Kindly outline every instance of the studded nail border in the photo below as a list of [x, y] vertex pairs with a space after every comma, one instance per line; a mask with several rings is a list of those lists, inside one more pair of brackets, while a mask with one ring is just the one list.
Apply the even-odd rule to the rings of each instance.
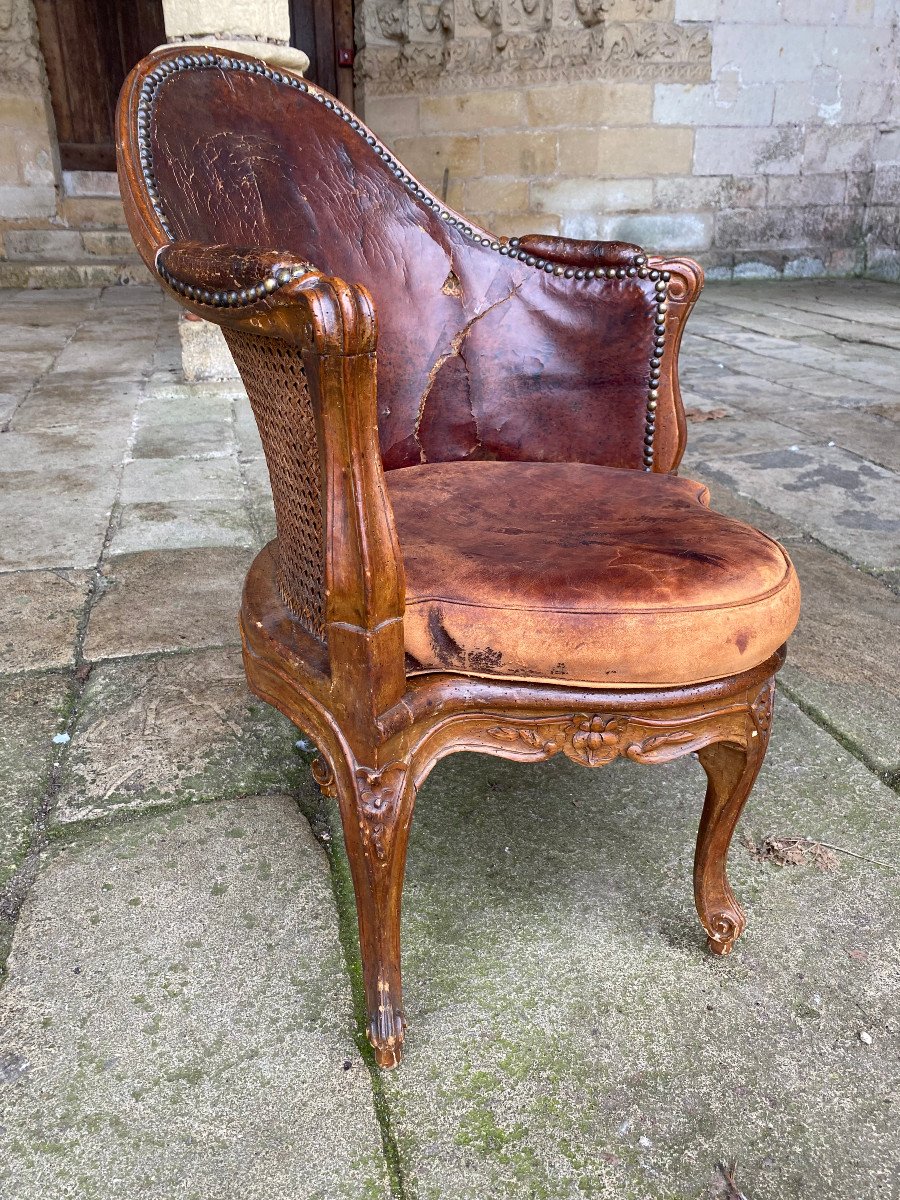
[[234, 291], [212, 291], [188, 284], [173, 275], [163, 264], [157, 263], [157, 270], [160, 276], [177, 292], [198, 303], [214, 307], [237, 307], [258, 302], [293, 280], [310, 273], [313, 269], [309, 264], [279, 269], [251, 287]]
[[[646, 254], [635, 255], [633, 266], [584, 269], [553, 263], [519, 248], [519, 239], [515, 238], [503, 242], [473, 227], [450, 211], [442, 207], [365, 128], [352, 113], [330, 97], [309, 87], [307, 82], [294, 75], [281, 73], [261, 63], [231, 58], [224, 55], [203, 53], [177, 56], [162, 63], [146, 76], [140, 90], [137, 115], [139, 157], [145, 185], [156, 216], [166, 236], [173, 242], [174, 237], [163, 210], [153, 170], [153, 158], [150, 136], [152, 103], [159, 85], [170, 75], [182, 70], [205, 68], [229, 69], [262, 76], [305, 93], [334, 112], [370, 146], [401, 184], [444, 221], [477, 244], [555, 276], [578, 280], [640, 278], [655, 282], [654, 336], [645, 419], [642, 460], [645, 471], [652, 470], [661, 360], [664, 352], [670, 273], [648, 268]], [[211, 291], [187, 285], [158, 264], [157, 269], [162, 278], [179, 293], [197, 302], [215, 307], [235, 307], [256, 302], [305, 272], [298, 268], [276, 272], [250, 288], [227, 292]]]

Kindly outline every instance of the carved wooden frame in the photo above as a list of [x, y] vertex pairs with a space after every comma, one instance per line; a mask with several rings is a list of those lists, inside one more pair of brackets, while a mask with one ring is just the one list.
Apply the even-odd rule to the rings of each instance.
[[[437, 760], [458, 750], [475, 750], [522, 761], [539, 761], [560, 753], [585, 766], [600, 766], [622, 756], [643, 763], [663, 762], [696, 751], [709, 779], [697, 840], [694, 875], [696, 907], [713, 953], [728, 954], [744, 927], [745, 917], [727, 881], [726, 858], [734, 828], [762, 763], [769, 737], [775, 674], [784, 659], [783, 649], [759, 666], [730, 678], [679, 688], [594, 689], [443, 673], [407, 675], [404, 657], [405, 582], [402, 559], [380, 457], [376, 403], [374, 310], [367, 289], [331, 278], [289, 255], [172, 243], [142, 167], [138, 121], [144, 78], [156, 63], [168, 64], [173, 52], [166, 50], [135, 69], [123, 89], [118, 118], [119, 167], [128, 224], [144, 259], [158, 269], [161, 281], [185, 307], [228, 328], [282, 340], [300, 350], [315, 417], [320, 457], [325, 549], [325, 638], [316, 638], [284, 604], [277, 583], [277, 543], [270, 543], [257, 557], [247, 577], [240, 618], [245, 668], [250, 688], [314, 737], [320, 752], [312, 771], [322, 790], [338, 800], [356, 896], [370, 1040], [379, 1064], [388, 1068], [400, 1061], [405, 1030], [400, 968], [400, 904], [409, 831], [416, 792]], [[685, 448], [686, 430], [676, 368], [681, 332], [702, 283], [700, 268], [688, 260], [650, 259], [646, 267], [669, 273], [665, 347], [653, 399], [664, 418], [654, 446], [653, 469], [675, 469]], [[228, 303], [212, 306], [205, 298], [225, 291]]]

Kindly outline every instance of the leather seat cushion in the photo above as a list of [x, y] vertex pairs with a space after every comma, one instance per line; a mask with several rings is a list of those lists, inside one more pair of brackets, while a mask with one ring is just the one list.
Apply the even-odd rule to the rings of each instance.
[[720, 678], [752, 668], [769, 657], [793, 631], [799, 611], [799, 583], [785, 549], [759, 531], [709, 510], [707, 488], [686, 478], [584, 464], [474, 461], [424, 464], [386, 473], [406, 574], [405, 640], [409, 671], [449, 671], [600, 686], [677, 686]]

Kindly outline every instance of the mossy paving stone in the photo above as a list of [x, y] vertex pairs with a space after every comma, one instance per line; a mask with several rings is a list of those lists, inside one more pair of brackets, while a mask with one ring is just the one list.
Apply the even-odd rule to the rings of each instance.
[[276, 797], [206, 805], [79, 832], [49, 855], [22, 912], [9, 961], [9, 979], [0, 995], [0, 1195], [15, 1200], [132, 1200], [385, 1200], [389, 1195], [368, 1070], [359, 1054], [327, 863], [292, 798]]
[[103, 817], [118, 810], [148, 808], [293, 788], [308, 769], [293, 745], [299, 735], [293, 725], [275, 710], [252, 695], [247, 688], [239, 648], [102, 662], [94, 667], [81, 698], [61, 779], [56, 820], [63, 823]]
[[28, 849], [34, 815], [47, 789], [52, 761], [59, 748], [51, 741], [61, 726], [68, 695], [68, 683], [64, 672], [21, 674], [0, 680], [0, 890], [4, 887], [19, 866]]
[[813, 1196], [853, 1200], [882, 1195], [900, 1161], [900, 1017], [898, 1013], [900, 874], [842, 855], [834, 871], [779, 867], [751, 858], [740, 833], [812, 836], [887, 862], [900, 863], [897, 796], [783, 697], [779, 697], [771, 750], [732, 850], [732, 880], [748, 911], [749, 926], [730, 960], [710, 957], [693, 910], [690, 881], [692, 849], [705, 784], [699, 764], [689, 758], [662, 768], [624, 763], [590, 772], [559, 757], [538, 767], [461, 754], [443, 761], [421, 791], [413, 826], [405, 895], [403, 942], [409, 1036], [403, 1065], [382, 1077], [405, 1178], [415, 1200], [559, 1200], [584, 1196], [668, 1200], [706, 1196], [719, 1160], [738, 1159], [740, 1184], [751, 1200], [791, 1200]]

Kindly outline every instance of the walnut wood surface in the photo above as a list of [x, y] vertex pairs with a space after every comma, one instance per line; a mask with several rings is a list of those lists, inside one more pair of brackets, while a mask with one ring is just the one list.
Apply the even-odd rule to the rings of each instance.
[[[404, 643], [405, 571], [384, 472], [423, 462], [482, 458], [579, 463], [670, 471], [680, 462], [686, 435], [677, 377], [677, 354], [684, 323], [702, 285], [702, 271], [689, 260], [648, 259], [633, 246], [537, 237], [521, 239], [520, 250], [469, 227], [401, 171], [377, 139], [314, 87], [274, 78], [247, 58], [192, 57], [187, 46], [151, 55], [125, 82], [118, 114], [119, 170], [128, 223], [141, 255], [181, 304], [226, 328], [257, 412], [278, 400], [278, 419], [260, 421], [273, 486], [279, 537], [259, 554], [248, 575], [241, 611], [244, 661], [250, 688], [311, 735], [320, 749], [313, 773], [324, 792], [338, 799], [356, 895], [370, 1039], [381, 1066], [399, 1062], [405, 1033], [400, 966], [400, 905], [408, 837], [417, 790], [440, 757], [463, 749], [534, 762], [561, 753], [587, 767], [621, 757], [652, 764], [697, 751], [710, 780], [698, 836], [694, 880], [698, 913], [714, 953], [729, 953], [745, 921], [725, 875], [728, 846], [768, 742], [774, 679], [784, 649], [730, 677], [675, 687], [587, 687], [456, 673], [407, 674]], [[284, 416], [291, 407], [314, 427], [322, 569], [320, 618], [294, 611], [287, 604], [287, 549], [303, 516], [282, 441], [294, 436]], [[272, 347], [270, 382], [257, 378], [267, 342]], [[664, 327], [658, 384], [649, 372]]]

